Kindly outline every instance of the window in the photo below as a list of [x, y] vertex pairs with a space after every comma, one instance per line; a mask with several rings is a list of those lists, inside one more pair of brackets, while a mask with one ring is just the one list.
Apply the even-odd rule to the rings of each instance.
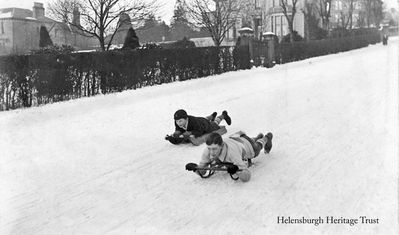
[[260, 19], [254, 19], [255, 28], [256, 27], [263, 25], [262, 24], [262, 20]]
[[255, 9], [257, 9], [261, 8], [260, 3], [261, 0], [255, 0]]
[[276, 35], [281, 36], [282, 36], [282, 17], [280, 16], [276, 16], [275, 25]]
[[287, 22], [285, 16], [281, 16], [281, 29], [282, 33], [281, 36], [287, 35], [289, 33], [288, 29], [287, 25], [288, 27]]
[[274, 32], [274, 16], [270, 17], [271, 19], [271, 26], [272, 26], [271, 30], [274, 34], [275, 30]]
[[288, 25], [286, 20], [285, 17], [286, 16], [280, 15], [278, 16], [273, 16], [272, 19], [271, 24], [272, 22], [272, 32], [274, 32], [277, 36], [281, 37], [289, 33], [288, 29]]
[[276, 7], [281, 6], [281, 1], [283, 0], [273, 0], [272, 4], [274, 4], [271, 6]]

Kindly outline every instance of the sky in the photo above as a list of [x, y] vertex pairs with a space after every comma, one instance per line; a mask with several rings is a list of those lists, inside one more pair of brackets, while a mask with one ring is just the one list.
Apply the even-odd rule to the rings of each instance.
[[[52, 0], [0, 0], [0, 8], [15, 7], [28, 9], [32, 9], [33, 5], [33, 2], [39, 2], [43, 3], [45, 8], [49, 2], [52, 2]], [[175, 0], [158, 0], [158, 1], [162, 6], [157, 15], [161, 16], [161, 17], [166, 23], [170, 23], [170, 21], [171, 17], [172, 19]], [[152, 1], [150, 0], [144, 0], [147, 1]]]
[[[37, 1], [29, 0], [0, 0], [0, 8], [13, 7], [23, 8], [27, 9], [31, 9], [33, 5], [33, 2], [40, 2], [44, 3], [45, 8], [47, 4], [53, 0], [35, 0]], [[162, 3], [162, 6], [159, 13], [158, 14], [166, 23], [170, 23], [170, 21], [173, 15], [175, 0], [158, 0], [161, 5]], [[386, 3], [387, 3], [389, 8], [394, 7], [398, 9], [398, 4], [397, 0], [382, 0]], [[153, 1], [151, 0], [144, 0], [147, 1]]]

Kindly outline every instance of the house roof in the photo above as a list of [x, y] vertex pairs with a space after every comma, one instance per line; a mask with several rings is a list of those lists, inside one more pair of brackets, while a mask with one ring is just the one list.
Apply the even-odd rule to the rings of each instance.
[[66, 23], [57, 21], [45, 16], [44, 17], [36, 18], [33, 17], [33, 11], [28, 9], [16, 8], [3, 8], [1, 9], [0, 10], [0, 19], [20, 19], [24, 20], [37, 21], [56, 25], [64, 30], [74, 32], [72, 33], [77, 33], [86, 36], [90, 36], [77, 27], [71, 25], [71, 26]]
[[44, 17], [36, 18], [33, 17], [33, 11], [28, 9], [16, 8], [4, 8], [0, 9], [0, 19], [19, 19], [35, 21], [40, 21], [48, 23], [51, 23], [58, 22], [54, 20], [45, 16]]
[[30, 19], [33, 17], [33, 13], [31, 10], [19, 8], [3, 8], [1, 9], [0, 10], [0, 18], [9, 18], [26, 19], [26, 18]]

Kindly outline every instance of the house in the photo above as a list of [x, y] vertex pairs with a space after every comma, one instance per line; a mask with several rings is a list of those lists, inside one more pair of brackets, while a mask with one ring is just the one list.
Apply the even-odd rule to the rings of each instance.
[[[280, 0], [241, 0], [244, 9], [241, 13], [236, 20], [236, 24], [229, 32], [227, 36], [227, 40], [232, 40], [236, 39], [239, 35], [238, 30], [243, 27], [251, 27], [254, 31], [254, 37], [261, 38], [262, 32], [272, 32], [276, 34], [280, 39], [285, 35], [289, 34], [288, 24], [285, 16], [284, 16], [282, 7], [280, 5]], [[305, 22], [303, 13], [300, 9], [303, 7], [305, 0], [299, 0], [297, 4], [297, 11], [294, 18], [294, 28], [302, 37], [304, 34], [304, 26]], [[288, 7], [288, 12], [292, 11], [292, 8]]]
[[[262, 32], [272, 32], [277, 35], [280, 39], [285, 35], [289, 34], [289, 30], [287, 21], [281, 6], [281, 0], [240, 0], [243, 5], [242, 12], [236, 20], [236, 25], [227, 33], [227, 40], [235, 40], [239, 35], [238, 30], [243, 27], [251, 27], [254, 31], [254, 37], [259, 38]], [[331, 8], [328, 28], [330, 29], [340, 27], [353, 28], [362, 26], [358, 22], [362, 20], [362, 14], [365, 10], [365, 7], [361, 0], [354, 0], [353, 4], [352, 17], [349, 19], [349, 7], [348, 3], [342, 0], [331, 0]], [[296, 13], [294, 17], [294, 29], [304, 38], [306, 26], [305, 16], [303, 12], [306, 3], [310, 3], [313, 0], [298, 0], [296, 7]], [[292, 12], [292, 6], [288, 6], [288, 13]], [[317, 5], [320, 3], [317, 1], [313, 1]], [[320, 27], [323, 27], [320, 19]], [[288, 4], [292, 2], [288, 0]]]
[[[280, 5], [280, 0], [265, 0], [266, 15], [264, 20], [265, 24], [263, 28], [265, 31], [269, 31], [274, 33], [281, 39], [285, 35], [289, 34], [288, 21], [283, 13], [283, 9]], [[294, 18], [293, 26], [294, 30], [298, 32], [298, 34], [304, 37], [305, 21], [304, 15], [301, 9], [304, 7], [305, 0], [300, 0], [297, 2], [296, 9], [297, 9]], [[288, 6], [288, 14], [292, 13], [292, 6]]]
[[[45, 26], [53, 43], [59, 45], [72, 45], [76, 50], [85, 49], [89, 49], [94, 47], [98, 44], [96, 39], [84, 33], [77, 27], [66, 24], [68, 23], [59, 22], [45, 16], [45, 10], [42, 3], [35, 2], [32, 10], [17, 8], [6, 8], [0, 9], [0, 55], [17, 54], [21, 54], [28, 53], [32, 50], [39, 48], [40, 34], [40, 27]], [[74, 21], [78, 26], [80, 23], [80, 15], [77, 9], [74, 12]]]
[[363, 19], [365, 22], [365, 16], [363, 12], [365, 11], [364, 7], [365, 7], [361, 0], [354, 0], [351, 14], [353, 14], [351, 18], [349, 17], [350, 13], [350, 5], [351, 1], [338, 0], [334, 0], [331, 2], [330, 23], [330, 28], [354, 28], [363, 26], [362, 23]]

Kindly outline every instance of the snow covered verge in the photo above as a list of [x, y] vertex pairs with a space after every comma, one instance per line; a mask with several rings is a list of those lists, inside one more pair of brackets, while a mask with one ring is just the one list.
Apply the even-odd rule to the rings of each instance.
[[[389, 46], [375, 45], [362, 49], [276, 66], [271, 69], [259, 68], [246, 71], [231, 72], [212, 77], [145, 88], [137, 90], [0, 113], [0, 234], [398, 234], [398, 38], [390, 38]], [[226, 136], [242, 129], [250, 135], [270, 131], [274, 133], [274, 145], [270, 155], [261, 154], [255, 161], [250, 182], [232, 181], [228, 174], [218, 173], [206, 180], [184, 170], [186, 162], [197, 162], [204, 146], [172, 146], [162, 138], [173, 131], [173, 112], [182, 107], [192, 114], [198, 116], [228, 110], [233, 120]], [[302, 219], [307, 223], [283, 223], [281, 218]], [[361, 216], [367, 216], [372, 224], [361, 223]], [[352, 226], [346, 222], [350, 219], [358, 219], [358, 223]], [[334, 224], [326, 222], [332, 216], [339, 220]], [[309, 219], [324, 219], [318, 226]]]

